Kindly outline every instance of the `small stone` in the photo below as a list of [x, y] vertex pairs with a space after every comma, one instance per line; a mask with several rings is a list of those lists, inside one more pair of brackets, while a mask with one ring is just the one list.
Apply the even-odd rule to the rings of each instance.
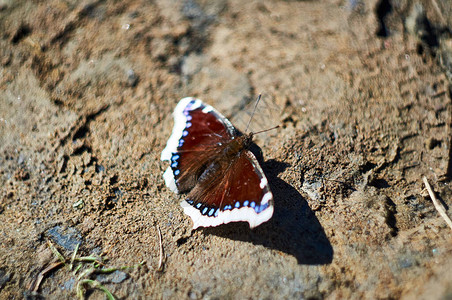
[[127, 279], [128, 278], [128, 274], [122, 271], [117, 270], [110, 274], [101, 274], [96, 277], [96, 280], [100, 282], [101, 283], [116, 283], [114, 284], [120, 283]]
[[54, 242], [68, 251], [74, 251], [77, 245], [82, 243], [82, 238], [79, 232], [74, 228], [70, 227], [66, 229], [58, 225], [48, 230], [47, 234], [51, 237]]
[[62, 290], [72, 290], [74, 286], [75, 282], [75, 280], [76, 279], [72, 278], [63, 283], [63, 285], [61, 287]]
[[138, 82], [138, 77], [132, 68], [127, 71], [127, 82], [130, 87], [135, 87]]

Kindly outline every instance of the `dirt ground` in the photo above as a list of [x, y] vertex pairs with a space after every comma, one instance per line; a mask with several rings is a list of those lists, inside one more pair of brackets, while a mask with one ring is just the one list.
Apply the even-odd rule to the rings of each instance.
[[[94, 286], [97, 282], [119, 299], [171, 298], [208, 299], [343, 299], [450, 299], [452, 295], [452, 231], [436, 211], [421, 181], [425, 175], [440, 199], [448, 207], [452, 205], [451, 177], [452, 3], [440, 0], [410, 1], [369, 0], [285, 1], [192, 0], [120, 1], [30, 1], [0, 0], [0, 299], [73, 299], [83, 286], [89, 299], [104, 299], [106, 294]], [[276, 201], [273, 219], [251, 231], [245, 222], [192, 231], [192, 224], [179, 205], [183, 197], [170, 192], [161, 177], [168, 164], [158, 160], [174, 125], [171, 113], [180, 98], [193, 95], [216, 107], [241, 129], [259, 92], [263, 100], [252, 123], [253, 129], [280, 124], [281, 128], [255, 137], [264, 157], [263, 165]], [[163, 267], [158, 270], [160, 251], [158, 228], [162, 233]], [[52, 249], [57, 249], [66, 261], [62, 264]], [[103, 275], [101, 269], [118, 267]], [[70, 263], [77, 245], [76, 259]]]

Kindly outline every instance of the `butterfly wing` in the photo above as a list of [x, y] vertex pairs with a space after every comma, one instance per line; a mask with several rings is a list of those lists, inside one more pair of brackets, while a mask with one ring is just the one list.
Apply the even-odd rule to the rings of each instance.
[[248, 222], [251, 228], [255, 227], [270, 219], [273, 213], [273, 196], [268, 185], [268, 182], [255, 156], [248, 150], [242, 150], [235, 160], [227, 164], [216, 166], [209, 166], [212, 168], [221, 168], [215, 171], [222, 176], [215, 176], [213, 179], [199, 182], [189, 194], [187, 199], [181, 203], [185, 213], [191, 217], [194, 223], [193, 228], [215, 226], [231, 222], [242, 221]]
[[177, 193], [189, 191], [195, 186], [198, 179], [205, 169], [207, 165], [218, 152], [218, 148], [233, 137], [237, 135], [237, 131], [231, 123], [211, 106], [203, 103], [200, 99], [189, 97], [180, 100], [173, 113], [175, 122], [172, 134], [161, 154], [161, 160], [169, 160], [171, 164], [164, 173], [165, 184], [173, 191]]

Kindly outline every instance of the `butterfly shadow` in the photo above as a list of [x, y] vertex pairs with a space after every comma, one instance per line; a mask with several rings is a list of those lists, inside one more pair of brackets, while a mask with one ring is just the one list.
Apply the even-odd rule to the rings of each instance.
[[254, 244], [259, 244], [294, 256], [297, 260], [299, 264], [316, 265], [327, 264], [331, 263], [333, 256], [333, 248], [326, 235], [323, 228], [306, 201], [296, 189], [284, 181], [278, 178], [277, 175], [285, 170], [289, 165], [285, 163], [274, 160], [270, 160], [261, 164], [267, 177], [274, 196], [274, 213], [272, 218], [267, 222], [254, 229], [250, 229], [247, 223], [231, 223], [216, 227], [211, 227], [202, 229], [204, 233], [211, 234], [235, 240], [250, 242]]

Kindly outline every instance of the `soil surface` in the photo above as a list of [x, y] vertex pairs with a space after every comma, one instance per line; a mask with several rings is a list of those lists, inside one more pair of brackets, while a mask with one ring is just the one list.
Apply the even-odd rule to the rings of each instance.
[[[448, 1], [333, 1], [206, 1], [202, 0], [110, 1], [30, 1], [0, 0], [0, 299], [73, 299], [83, 288], [90, 299], [105, 299], [102, 286], [119, 299], [201, 299], [351, 298], [358, 299], [449, 299], [452, 295], [452, 231], [436, 211], [421, 179], [425, 175], [445, 207], [452, 206], [451, 178], [452, 172], [451, 152], [452, 4]], [[212, 105], [243, 130], [258, 94], [263, 96], [251, 124], [253, 131], [279, 124], [281, 128], [256, 136], [255, 142], [262, 150], [264, 168], [276, 201], [273, 219], [250, 231], [247, 223], [235, 223], [191, 231], [192, 223], [179, 206], [184, 196], [171, 193], [161, 177], [168, 164], [159, 158], [173, 127], [172, 111], [180, 98], [193, 95]], [[162, 234], [163, 264], [159, 270], [159, 228]], [[104, 268], [116, 268], [102, 275]]]

